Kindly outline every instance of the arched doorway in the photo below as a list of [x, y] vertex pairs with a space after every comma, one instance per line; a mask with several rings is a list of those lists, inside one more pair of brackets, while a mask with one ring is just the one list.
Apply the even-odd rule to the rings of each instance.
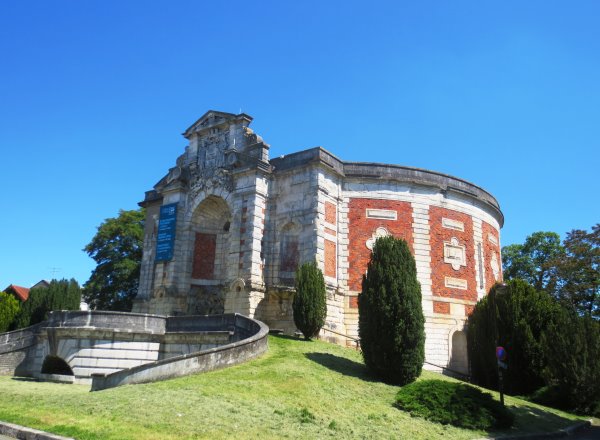
[[230, 251], [230, 231], [232, 216], [228, 205], [221, 197], [209, 196], [198, 205], [193, 214], [191, 224], [193, 247], [191, 270], [191, 284], [188, 302], [188, 313], [197, 314], [218, 314], [224, 312], [224, 287], [233, 276], [229, 271], [228, 258]]
[[41, 371], [42, 375], [43, 374], [68, 375], [73, 376], [74, 374], [71, 368], [66, 361], [61, 358], [56, 356], [48, 355], [44, 360]]
[[468, 374], [468, 363], [467, 340], [465, 331], [456, 331], [452, 333], [451, 340], [451, 356], [449, 364], [449, 368], [463, 374]]

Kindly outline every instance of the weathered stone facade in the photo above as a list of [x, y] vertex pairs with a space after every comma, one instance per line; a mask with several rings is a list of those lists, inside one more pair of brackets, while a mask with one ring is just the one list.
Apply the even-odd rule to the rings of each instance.
[[[251, 116], [209, 111], [184, 133], [190, 144], [165, 177], [161, 179], [141, 204], [146, 207], [147, 217], [140, 289], [133, 309], [137, 312], [167, 314], [240, 313], [262, 320], [273, 328], [294, 332], [291, 304], [295, 269], [299, 263], [315, 260], [324, 273], [328, 292], [328, 315], [323, 337], [342, 343], [347, 343], [339, 334], [356, 337], [358, 332], [357, 296], [374, 241], [379, 235], [392, 235], [406, 239], [415, 256], [426, 318], [426, 358], [429, 363], [464, 371], [466, 367], [464, 324], [473, 306], [501, 276], [499, 231], [503, 223], [503, 216], [494, 197], [479, 187], [460, 179], [435, 172], [393, 165], [345, 162], [319, 147], [272, 159], [268, 156], [269, 146], [249, 128]], [[167, 205], [178, 207], [171, 259], [156, 262], [160, 207]]]

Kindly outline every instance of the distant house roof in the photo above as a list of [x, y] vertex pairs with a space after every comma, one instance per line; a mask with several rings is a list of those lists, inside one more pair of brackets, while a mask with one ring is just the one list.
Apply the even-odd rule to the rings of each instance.
[[40, 280], [40, 281], [32, 286], [31, 287], [30, 289], [39, 288], [46, 288], [50, 286], [50, 283], [46, 280]]
[[18, 299], [23, 302], [27, 301], [29, 297], [29, 293], [31, 289], [38, 288], [48, 288], [51, 284], [45, 280], [41, 280], [35, 284], [30, 288], [19, 286], [12, 284], [7, 287], [4, 291], [12, 294]]
[[23, 287], [12, 284], [3, 290], [7, 293], [11, 293], [12, 294], [18, 299], [23, 302], [27, 301], [27, 300], [29, 296], [29, 290], [31, 289]]

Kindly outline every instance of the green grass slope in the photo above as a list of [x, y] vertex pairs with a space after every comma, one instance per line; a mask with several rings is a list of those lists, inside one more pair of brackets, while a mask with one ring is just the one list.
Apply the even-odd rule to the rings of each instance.
[[[127, 386], [91, 393], [87, 386], [54, 384], [0, 376], [0, 420], [24, 425], [82, 439], [150, 439], [233, 438], [237, 440], [256, 438], [360, 438], [429, 439], [442, 438], [469, 439], [490, 435], [484, 431], [472, 431], [434, 423], [410, 415], [393, 407], [398, 388], [378, 382], [368, 375], [359, 352], [319, 341], [308, 342], [284, 337], [271, 337], [269, 351], [259, 359], [223, 370], [151, 384]], [[516, 415], [515, 426], [505, 434], [550, 431], [573, 424], [574, 416], [517, 399], [506, 398]], [[434, 373], [424, 372], [420, 379], [450, 379]]]

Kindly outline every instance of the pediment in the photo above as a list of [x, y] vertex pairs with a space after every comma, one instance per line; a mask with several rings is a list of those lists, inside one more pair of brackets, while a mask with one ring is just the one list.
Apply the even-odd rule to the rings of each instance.
[[252, 121], [252, 117], [244, 113], [236, 114], [211, 110], [209, 110], [193, 124], [183, 133], [184, 137], [188, 138], [193, 134], [211, 128], [236, 121], [244, 120], [248, 122], [248, 123]]

